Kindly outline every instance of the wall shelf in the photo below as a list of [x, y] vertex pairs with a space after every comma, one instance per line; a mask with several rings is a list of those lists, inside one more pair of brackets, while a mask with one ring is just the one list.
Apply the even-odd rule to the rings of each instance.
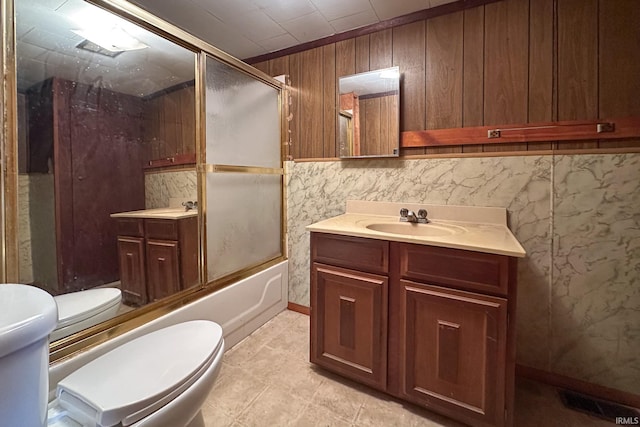
[[622, 139], [640, 137], [640, 117], [628, 117], [612, 119], [576, 121], [541, 122], [537, 123], [500, 125], [416, 131], [401, 132], [401, 148], [461, 145], [494, 144], [529, 142], [573, 141], [584, 140]]

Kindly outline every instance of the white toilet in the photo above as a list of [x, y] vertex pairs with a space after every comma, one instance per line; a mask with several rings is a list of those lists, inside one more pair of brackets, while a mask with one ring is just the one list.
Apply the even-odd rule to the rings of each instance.
[[48, 364], [49, 358], [48, 335], [55, 328], [57, 321], [57, 314], [55, 302], [50, 294], [36, 287], [12, 284], [0, 284], [0, 426], [41, 426], [46, 424], [49, 382], [48, 381]]
[[112, 318], [116, 316], [120, 307], [122, 298], [120, 289], [114, 288], [96, 288], [87, 290], [60, 295], [54, 297], [58, 310], [58, 323], [56, 329], [51, 333], [50, 340], [54, 341], [90, 327]]
[[[221, 326], [209, 321], [199, 320], [173, 325], [145, 335], [128, 342], [93, 360], [69, 375], [58, 383], [55, 400], [51, 402], [42, 422], [27, 423], [15, 413], [11, 405], [0, 404], [0, 420], [21, 420], [10, 425], [45, 425], [53, 427], [85, 426], [96, 427], [116, 426], [157, 427], [172, 426], [181, 427], [202, 425], [201, 407], [219, 372], [224, 351], [224, 343]], [[41, 393], [47, 395], [48, 387], [40, 382], [30, 381], [21, 392], [22, 396], [15, 396], [14, 382], [5, 382], [4, 371], [9, 369], [14, 377], [22, 380], [35, 368], [18, 357], [7, 362], [4, 355], [0, 360], [0, 384], [12, 384], [10, 389], [0, 385], [0, 394], [12, 395], [16, 405], [28, 395]], [[30, 319], [8, 318], [0, 314], [0, 343], [21, 327], [38, 329], [41, 333], [48, 329], [32, 325]], [[49, 329], [55, 327], [55, 303], [50, 296], [37, 301], [24, 303], [39, 306], [40, 312], [54, 311]], [[40, 334], [30, 334], [28, 347], [38, 347], [48, 352], [46, 337], [36, 342], [30, 338]], [[25, 412], [43, 413], [46, 407], [46, 399], [44, 409], [41, 401], [31, 403]], [[4, 285], [0, 285], [0, 313], [13, 309], [5, 306]], [[23, 285], [17, 293], [34, 293], [31, 287]], [[48, 358], [43, 361], [45, 374], [48, 366]]]

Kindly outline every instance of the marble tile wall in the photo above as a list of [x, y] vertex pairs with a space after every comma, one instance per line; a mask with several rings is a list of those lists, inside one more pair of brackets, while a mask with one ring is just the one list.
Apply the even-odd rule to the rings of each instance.
[[34, 279], [33, 271], [31, 231], [30, 222], [30, 203], [29, 180], [29, 175], [25, 174], [19, 174], [18, 177], [18, 246], [19, 268], [19, 281], [22, 283], [32, 283]]
[[[305, 225], [343, 213], [346, 199], [462, 205], [507, 207], [509, 216], [509, 226], [528, 253], [519, 263], [517, 363], [640, 394], [640, 369], [635, 361], [640, 323], [637, 282], [639, 241], [637, 233], [624, 231], [620, 227], [633, 227], [639, 231], [640, 154], [623, 156], [529, 156], [515, 157], [402, 160], [395, 159], [330, 162], [286, 162], [289, 263], [289, 300], [302, 305], [309, 305], [309, 236]], [[571, 195], [579, 206], [593, 204], [592, 197], [603, 207], [598, 211], [602, 221], [615, 220], [619, 225], [607, 228], [609, 238], [603, 239], [604, 228], [580, 228], [577, 220], [583, 217], [582, 211], [566, 200]], [[622, 249], [608, 249], [598, 257], [585, 243], [594, 244], [594, 236], [607, 248], [620, 241]], [[613, 275], [620, 279], [596, 291], [587, 276], [604, 279]], [[576, 254], [574, 246], [585, 254], [579, 274], [571, 270]], [[617, 374], [608, 373], [611, 354], [616, 352]], [[588, 344], [608, 349], [590, 356]], [[565, 226], [554, 212], [564, 215]], [[594, 297], [583, 301], [584, 292]]]
[[552, 300], [550, 322], [550, 361], [554, 371], [572, 377], [640, 394], [640, 154], [622, 154], [618, 155], [587, 155], [559, 156], [555, 158], [553, 187]]
[[161, 172], [153, 172], [145, 174], [145, 209], [168, 207], [170, 198], [188, 198], [192, 200], [197, 200], [197, 175], [195, 170], [181, 170], [171, 171]]

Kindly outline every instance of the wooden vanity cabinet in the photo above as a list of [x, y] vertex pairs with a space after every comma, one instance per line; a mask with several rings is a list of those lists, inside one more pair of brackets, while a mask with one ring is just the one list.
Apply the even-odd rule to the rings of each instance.
[[312, 233], [311, 240], [312, 263], [311, 276], [311, 328], [310, 361], [319, 365], [380, 390], [386, 390], [387, 372], [388, 255], [388, 242]]
[[124, 299], [127, 304], [139, 305], [161, 299], [198, 283], [198, 247], [197, 216], [176, 219], [134, 218], [118, 218], [118, 243], [120, 258], [121, 284]]
[[139, 218], [120, 218], [116, 220], [117, 234], [117, 240], [121, 289], [122, 295], [124, 302], [130, 305], [142, 305], [148, 303], [148, 297], [146, 285], [145, 250], [144, 227], [144, 220]]
[[[339, 342], [348, 304], [342, 301], [350, 297], [347, 292], [327, 298], [322, 290], [330, 274], [347, 275], [352, 280], [368, 278], [369, 272], [355, 265], [348, 273], [336, 267], [318, 264], [317, 247], [330, 247], [332, 257], [344, 256], [340, 265], [360, 257], [357, 246], [369, 248], [382, 245], [388, 249], [387, 276], [388, 303], [386, 307], [375, 306], [375, 311], [388, 313], [386, 324], [379, 327], [385, 330], [386, 341], [377, 348], [379, 360], [385, 360], [387, 379], [376, 383], [377, 387], [392, 395], [417, 404], [473, 426], [512, 426], [515, 355], [515, 333], [509, 319], [515, 315], [516, 258], [500, 255], [422, 245], [312, 233], [311, 361], [336, 372], [357, 380], [357, 376], [348, 374], [322, 358], [336, 361], [335, 352], [327, 352], [325, 344]], [[368, 322], [358, 322], [354, 335], [367, 337], [378, 332]], [[348, 243], [349, 251], [335, 247], [344, 241]], [[316, 322], [333, 325], [329, 328], [313, 327]], [[325, 343], [324, 354], [318, 351], [318, 343]], [[337, 286], [346, 281], [331, 278]], [[364, 312], [371, 308], [361, 307]]]

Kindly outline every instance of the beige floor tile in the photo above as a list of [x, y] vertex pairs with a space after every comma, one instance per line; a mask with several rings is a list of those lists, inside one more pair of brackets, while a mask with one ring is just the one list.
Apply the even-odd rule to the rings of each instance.
[[291, 426], [300, 427], [348, 427], [353, 425], [348, 421], [337, 417], [335, 413], [328, 409], [314, 404], [309, 404], [299, 416], [293, 420]]
[[222, 376], [216, 383], [206, 399], [205, 404], [215, 408], [216, 411], [221, 411], [235, 419], [245, 409], [251, 404], [256, 397], [266, 389], [267, 385], [262, 381], [248, 374], [240, 369], [236, 369], [234, 373]]
[[286, 369], [278, 379], [279, 384], [286, 388], [299, 397], [307, 401], [312, 401], [315, 394], [325, 378], [317, 373], [315, 366], [305, 361], [295, 359], [289, 361]]
[[[387, 427], [392, 426], [413, 427], [458, 427], [460, 424], [414, 405], [403, 402], [312, 365], [308, 362], [309, 334], [309, 316], [290, 311], [284, 311], [225, 354], [222, 371], [203, 409], [206, 426], [231, 426], [236, 427], [293, 425], [298, 427], [337, 426]], [[519, 378], [516, 385], [515, 427], [610, 427], [611, 423], [565, 408], [562, 404], [554, 388]]]
[[331, 411], [340, 418], [354, 422], [367, 396], [367, 394], [362, 391], [362, 387], [356, 383], [333, 375], [327, 375], [326, 380], [321, 383], [312, 399], [314, 403]]
[[220, 410], [216, 407], [206, 402], [205, 403], [202, 408], [202, 414], [204, 419], [204, 423], [205, 427], [228, 427], [233, 425], [234, 421], [233, 417]]
[[256, 354], [246, 360], [246, 363], [239, 365], [243, 370], [267, 383], [278, 382], [281, 377], [286, 374], [289, 362], [288, 359], [287, 354], [280, 350], [276, 350], [265, 346]]
[[286, 426], [290, 424], [293, 416], [302, 412], [307, 407], [308, 403], [278, 385], [269, 385], [245, 410], [237, 419], [242, 425], [249, 427], [278, 426]]

